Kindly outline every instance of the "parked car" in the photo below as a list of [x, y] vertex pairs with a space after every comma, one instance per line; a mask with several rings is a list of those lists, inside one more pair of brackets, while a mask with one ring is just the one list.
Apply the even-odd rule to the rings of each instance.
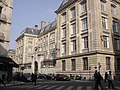
[[55, 77], [55, 80], [60, 81], [70, 81], [70, 77], [66, 75], [61, 74], [57, 74]]

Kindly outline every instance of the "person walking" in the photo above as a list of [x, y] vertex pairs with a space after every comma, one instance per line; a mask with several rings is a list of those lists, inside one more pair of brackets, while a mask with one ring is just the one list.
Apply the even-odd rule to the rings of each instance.
[[4, 83], [5, 79], [5, 74], [1, 74], [0, 77], [0, 83], [1, 83], [5, 86], [6, 86], [5, 81]]
[[95, 84], [94, 89], [97, 90], [98, 90], [98, 73], [96, 69], [94, 75]]
[[34, 81], [34, 85], [36, 85], [37, 78], [37, 74], [33, 74], [32, 72], [31, 78], [32, 84]]
[[99, 87], [100, 85], [101, 90], [103, 90], [103, 88], [101, 82], [103, 79], [103, 78], [100, 73], [99, 71], [97, 77], [97, 83]]
[[104, 82], [106, 82], [108, 78], [108, 74], [109, 73], [105, 72]]
[[110, 89], [111, 85], [113, 90], [114, 88], [114, 84], [113, 86], [112, 78], [111, 71], [109, 71], [108, 78], [108, 89]]

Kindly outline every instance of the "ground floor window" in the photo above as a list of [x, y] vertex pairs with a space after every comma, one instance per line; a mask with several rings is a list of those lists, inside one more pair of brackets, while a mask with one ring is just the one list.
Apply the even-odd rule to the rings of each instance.
[[88, 59], [89, 58], [85, 57], [83, 59], [83, 70], [88, 70]]
[[110, 70], [110, 57], [106, 57], [106, 70]]
[[62, 60], [62, 71], [66, 71], [66, 64], [65, 60]]

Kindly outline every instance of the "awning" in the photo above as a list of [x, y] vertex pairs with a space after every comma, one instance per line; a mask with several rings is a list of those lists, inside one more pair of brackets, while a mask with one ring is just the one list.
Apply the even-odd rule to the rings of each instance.
[[15, 67], [19, 67], [20, 66], [11, 59], [12, 58], [6, 57], [1, 57], [0, 55], [0, 65], [9, 66]]

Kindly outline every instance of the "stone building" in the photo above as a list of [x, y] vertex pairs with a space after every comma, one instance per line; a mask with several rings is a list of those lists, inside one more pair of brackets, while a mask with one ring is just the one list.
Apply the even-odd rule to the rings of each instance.
[[20, 66], [19, 71], [21, 71], [21, 67], [25, 67], [24, 68], [23, 72], [26, 73], [43, 73], [41, 74], [55, 73], [54, 60], [55, 62], [55, 44], [56, 40], [55, 36], [56, 26], [56, 21], [53, 22], [48, 24], [47, 26], [45, 21], [42, 21], [41, 24], [41, 29], [27, 28], [24, 30], [22, 32], [18, 38], [16, 40], [16, 60], [19, 65]]
[[57, 44], [58, 54], [57, 52], [56, 69], [56, 73], [66, 74], [77, 75], [77, 74], [82, 76], [87, 79], [92, 78], [93, 74], [96, 69], [103, 75], [107, 71], [111, 70], [114, 77], [114, 78], [118, 78], [117, 75], [120, 75], [120, 71], [119, 73], [120, 67], [120, 1], [118, 0], [63, 0], [62, 4], [60, 6], [56, 11], [57, 17]]
[[32, 57], [34, 49], [35, 45], [36, 46], [38, 38], [37, 40], [37, 38], [39, 31], [39, 29], [37, 27], [33, 28], [28, 28], [30, 27], [26, 28], [21, 32], [19, 36], [16, 40], [16, 56], [15, 54], [16, 58], [16, 61], [19, 65], [19, 70], [17, 71], [21, 71], [21, 68], [24, 67], [24, 72], [30, 72], [31, 73], [32, 72], [31, 68], [32, 69], [31, 67], [32, 63]]
[[44, 27], [43, 26], [40, 30], [40, 32], [38, 36], [38, 43], [37, 47], [38, 47], [37, 55], [38, 59], [40, 62], [38, 63], [39, 71], [38, 69], [39, 73], [45, 74], [49, 74], [52, 73], [52, 74], [54, 73], [55, 75], [55, 65], [56, 51], [56, 41], [57, 43], [56, 38], [56, 30], [57, 26], [56, 28], [57, 24], [55, 20], [54, 22], [53, 22], [49, 24]]
[[12, 71], [13, 67], [18, 67], [18, 66], [8, 55], [9, 46], [10, 38], [10, 32], [11, 22], [12, 8], [13, 10], [12, 4], [12, 0], [0, 0], [0, 72], [4, 73], [8, 78], [5, 79], [10, 80], [10, 78], [12, 75]]
[[12, 4], [12, 0], [0, 0], [0, 55], [3, 56], [7, 56], [8, 46], [9, 48], [9, 43], [10, 39], [9, 41], [10, 31], [11, 22], [12, 8], [13, 10]]

